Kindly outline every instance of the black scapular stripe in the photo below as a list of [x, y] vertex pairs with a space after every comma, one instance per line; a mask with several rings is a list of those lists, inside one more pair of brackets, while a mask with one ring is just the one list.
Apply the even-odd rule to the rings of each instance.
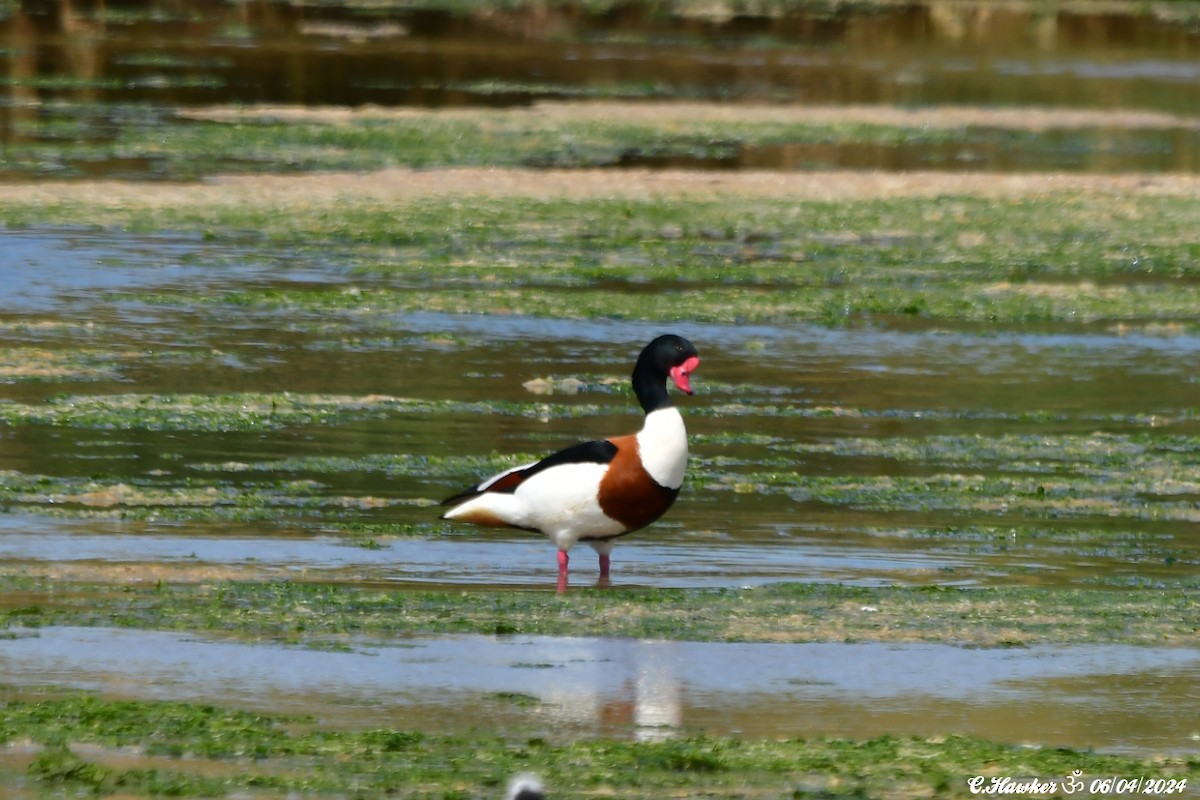
[[532, 476], [542, 471], [556, 466], [579, 463], [593, 463], [602, 464], [611, 463], [616, 456], [618, 447], [609, 440], [593, 440], [573, 445], [550, 455], [533, 465], [505, 476], [493, 485], [481, 490], [475, 487], [442, 501], [441, 505], [448, 505], [463, 501], [487, 492], [513, 493], [519, 485]]

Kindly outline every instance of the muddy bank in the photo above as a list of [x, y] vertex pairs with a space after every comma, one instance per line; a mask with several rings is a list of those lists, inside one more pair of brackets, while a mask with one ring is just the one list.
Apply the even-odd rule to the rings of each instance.
[[955, 105], [931, 107], [904, 107], [884, 105], [783, 105], [698, 103], [694, 102], [595, 102], [539, 102], [530, 107], [498, 111], [461, 108], [435, 110], [370, 105], [321, 107], [280, 105], [220, 106], [182, 109], [176, 113], [180, 118], [224, 122], [259, 120], [336, 124], [370, 120], [396, 120], [451, 117], [475, 120], [506, 120], [528, 124], [544, 122], [606, 122], [616, 119], [638, 124], [672, 125], [708, 122], [759, 124], [879, 125], [901, 127], [956, 128], [982, 126], [1031, 131], [1087, 127], [1122, 128], [1200, 128], [1200, 118], [1160, 112], [1131, 109], [1104, 110], [1043, 107], [996, 107]]
[[1067, 174], [1011, 175], [924, 172], [896, 173], [830, 172], [808, 173], [753, 172], [721, 173], [687, 170], [555, 170], [469, 167], [438, 170], [388, 169], [367, 173], [330, 173], [278, 176], [223, 176], [197, 183], [149, 184], [107, 180], [64, 183], [29, 182], [5, 185], [3, 204], [82, 204], [89, 207], [92, 221], [102, 221], [93, 214], [106, 208], [217, 207], [251, 204], [310, 207], [346, 199], [402, 203], [428, 197], [524, 198], [529, 199], [654, 198], [719, 199], [724, 197], [785, 198], [830, 202], [898, 198], [928, 198], [957, 195], [988, 198], [1040, 198], [1056, 194], [1159, 195], [1186, 198], [1200, 197], [1200, 175], [1089, 175]]

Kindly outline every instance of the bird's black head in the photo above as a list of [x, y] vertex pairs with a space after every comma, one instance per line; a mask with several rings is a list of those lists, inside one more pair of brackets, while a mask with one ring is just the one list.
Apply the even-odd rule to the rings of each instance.
[[665, 381], [669, 376], [680, 391], [690, 395], [693, 391], [690, 382], [690, 375], [698, 367], [700, 360], [695, 346], [686, 338], [671, 334], [665, 334], [656, 338], [647, 345], [639, 356], [633, 375], [633, 386], [644, 408], [648, 412], [659, 406], [670, 404], [665, 389]]

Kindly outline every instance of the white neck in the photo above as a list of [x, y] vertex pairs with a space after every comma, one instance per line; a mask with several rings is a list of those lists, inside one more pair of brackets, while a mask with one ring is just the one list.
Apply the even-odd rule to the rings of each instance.
[[642, 430], [637, 434], [639, 454], [644, 468], [657, 483], [665, 488], [676, 489], [682, 485], [688, 456], [688, 446], [686, 432], [682, 416], [675, 407], [665, 407], [647, 414]]

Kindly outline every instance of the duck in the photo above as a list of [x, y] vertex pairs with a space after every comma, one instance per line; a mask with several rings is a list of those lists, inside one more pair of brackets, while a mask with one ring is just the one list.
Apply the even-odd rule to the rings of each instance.
[[688, 439], [682, 415], [672, 403], [667, 386], [668, 378], [682, 393], [692, 396], [691, 375], [701, 363], [695, 346], [684, 337], [665, 333], [648, 343], [637, 358], [631, 378], [632, 387], [645, 416], [639, 432], [575, 444], [534, 462], [502, 471], [441, 502], [451, 507], [440, 518], [479, 526], [523, 529], [544, 534], [557, 546], [558, 593], [567, 591], [570, 549], [578, 542], [585, 542], [598, 553], [601, 585], [610, 585], [610, 556], [616, 539], [654, 523], [673, 505], [683, 484], [688, 457]]

